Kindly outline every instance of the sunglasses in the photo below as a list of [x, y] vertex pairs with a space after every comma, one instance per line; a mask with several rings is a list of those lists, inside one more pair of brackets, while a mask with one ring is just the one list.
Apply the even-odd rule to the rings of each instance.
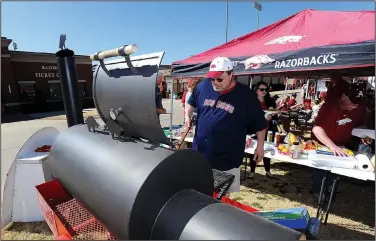
[[214, 79], [211, 79], [212, 82], [216, 81], [220, 83], [224, 81], [222, 80], [224, 79], [218, 78]]
[[259, 90], [263, 92], [269, 90], [266, 88], [259, 88]]

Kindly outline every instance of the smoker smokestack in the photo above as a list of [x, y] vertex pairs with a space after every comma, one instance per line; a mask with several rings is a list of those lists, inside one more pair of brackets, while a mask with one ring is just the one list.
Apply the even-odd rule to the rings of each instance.
[[64, 105], [68, 126], [69, 127], [75, 125], [84, 123], [82, 111], [82, 107], [78, 87], [78, 82], [75, 63], [74, 54], [72, 50], [67, 49], [63, 49], [56, 53], [57, 61], [57, 65], [60, 77], [60, 81], [62, 90]]

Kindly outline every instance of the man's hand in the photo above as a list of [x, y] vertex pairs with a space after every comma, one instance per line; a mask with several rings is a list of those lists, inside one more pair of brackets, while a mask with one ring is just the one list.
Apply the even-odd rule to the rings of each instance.
[[165, 114], [166, 113], [166, 109], [162, 108], [157, 108], [157, 113], [161, 114]]
[[314, 126], [312, 130], [313, 133], [317, 138], [320, 141], [325, 145], [332, 151], [335, 156], [348, 156], [344, 150], [333, 143], [334, 142], [330, 139], [322, 128], [323, 127], [318, 126]]
[[336, 156], [342, 156], [347, 157], [348, 155], [342, 148], [337, 146], [338, 145], [331, 145], [333, 146], [329, 146], [329, 148], [333, 153]]
[[185, 119], [185, 124], [186, 128], [190, 128], [192, 124], [192, 119], [186, 116]]
[[262, 160], [263, 162], [264, 152], [264, 147], [265, 146], [261, 145], [258, 144], [255, 150], [254, 155], [253, 161], [255, 161], [257, 163], [261, 162]]

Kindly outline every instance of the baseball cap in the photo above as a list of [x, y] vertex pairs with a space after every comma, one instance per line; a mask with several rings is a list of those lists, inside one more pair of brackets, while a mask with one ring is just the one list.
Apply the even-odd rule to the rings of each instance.
[[211, 63], [209, 69], [209, 71], [205, 77], [215, 79], [220, 77], [225, 71], [229, 71], [233, 70], [233, 66], [232, 62], [229, 58], [223, 57], [216, 57]]
[[346, 92], [345, 93], [348, 97], [352, 103], [356, 104], [360, 104], [364, 99], [366, 96], [365, 86], [364, 84], [355, 82], [356, 83], [350, 83], [348, 88]]

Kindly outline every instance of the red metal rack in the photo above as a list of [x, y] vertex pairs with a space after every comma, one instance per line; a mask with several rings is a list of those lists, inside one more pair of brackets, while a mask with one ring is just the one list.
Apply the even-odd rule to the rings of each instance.
[[[53, 180], [36, 186], [39, 201], [43, 216], [52, 231], [56, 240], [114, 240], [115, 239], [100, 222], [96, 220], [94, 216], [82, 205], [66, 191], [62, 185], [57, 180]], [[230, 198], [224, 196], [220, 199], [223, 202], [244, 210], [248, 212], [254, 212], [258, 210], [230, 199]], [[215, 199], [219, 192], [212, 194]]]

